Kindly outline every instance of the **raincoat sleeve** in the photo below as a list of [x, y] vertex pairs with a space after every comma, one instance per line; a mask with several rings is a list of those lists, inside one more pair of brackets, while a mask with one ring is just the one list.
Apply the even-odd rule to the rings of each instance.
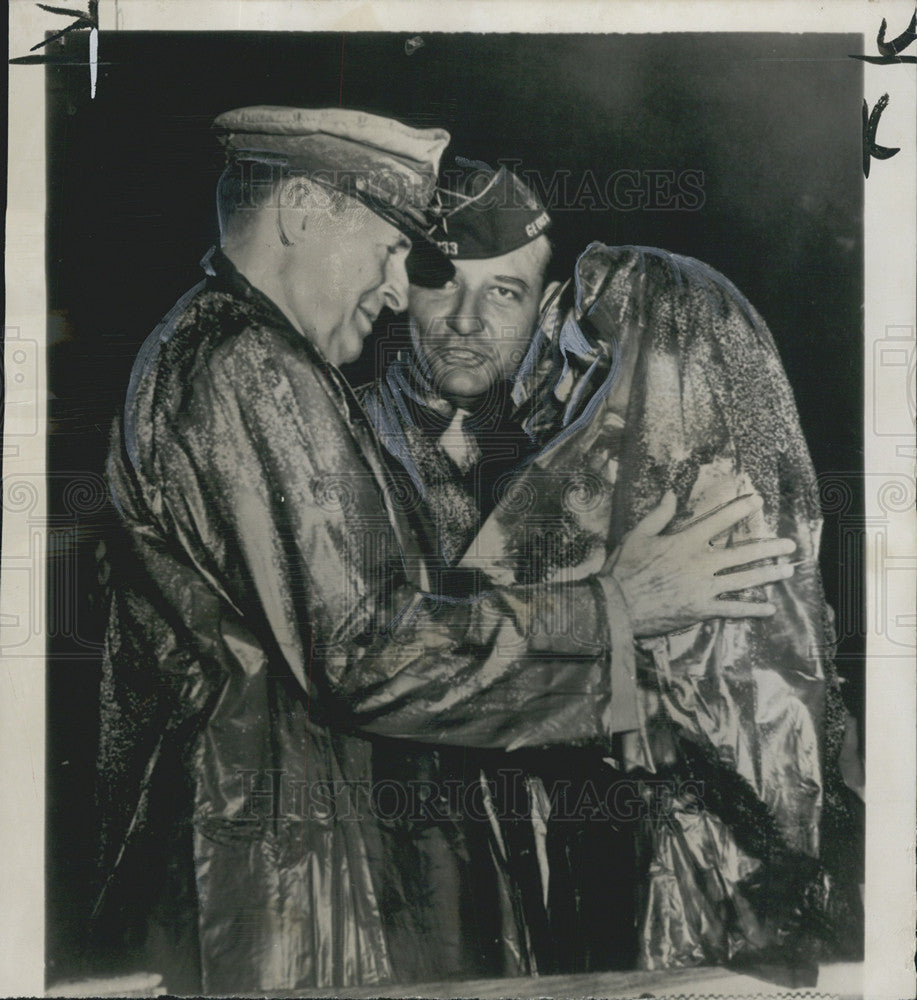
[[500, 586], [447, 599], [421, 590], [414, 582], [421, 561], [409, 552], [374, 463], [372, 438], [303, 348], [268, 329], [248, 329], [221, 345], [191, 381], [182, 409], [155, 451], [162, 491], [161, 516], [171, 537], [179, 537], [205, 577], [258, 633], [262, 648], [277, 650], [296, 682], [307, 691], [314, 711], [331, 713], [337, 724], [396, 737], [500, 748], [565, 743], [606, 744], [620, 719], [614, 719], [608, 604], [615, 605], [618, 628], [615, 649], [632, 645], [622, 603], [607, 596], [594, 578], [562, 585]]

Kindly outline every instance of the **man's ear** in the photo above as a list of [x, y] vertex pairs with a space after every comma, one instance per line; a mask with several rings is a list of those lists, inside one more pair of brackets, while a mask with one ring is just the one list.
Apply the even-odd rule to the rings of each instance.
[[305, 230], [312, 196], [311, 191], [312, 186], [306, 177], [287, 177], [281, 181], [277, 195], [277, 220], [281, 242], [287, 246], [295, 245], [299, 235]]
[[312, 197], [312, 185], [308, 178], [299, 176], [286, 177], [282, 182], [280, 193], [280, 206], [286, 209], [300, 209], [306, 207]]
[[539, 306], [539, 312], [543, 312], [554, 295], [560, 287], [561, 283], [558, 281], [553, 281], [548, 283], [543, 292]]

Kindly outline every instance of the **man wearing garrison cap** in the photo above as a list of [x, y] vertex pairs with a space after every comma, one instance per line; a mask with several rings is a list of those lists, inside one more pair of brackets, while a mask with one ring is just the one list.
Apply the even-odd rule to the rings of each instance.
[[[100, 762], [107, 874], [97, 911], [147, 946], [146, 964], [165, 972], [170, 991], [225, 994], [386, 983], [400, 977], [398, 949], [424, 947], [415, 927], [382, 921], [400, 902], [386, 897], [379, 829], [414, 805], [384, 801], [370, 787], [375, 737], [492, 749], [574, 742], [607, 747], [626, 712], [632, 638], [718, 613], [716, 572], [738, 560], [706, 543], [752, 509], [741, 502], [676, 538], [663, 537], [652, 520], [624, 540], [614, 560], [576, 583], [441, 591], [399, 479], [386, 467], [373, 427], [336, 366], [355, 359], [383, 306], [397, 312], [407, 307], [407, 266], [421, 257], [424, 280], [442, 282], [453, 269], [425, 238], [422, 225], [448, 134], [353, 111], [256, 107], [222, 114], [215, 122], [229, 157], [218, 191], [222, 245], [204, 258], [205, 279], [183, 296], [143, 345], [134, 366], [122, 417], [115, 424], [107, 474], [125, 538], [113, 561], [113, 601], [105, 645]], [[752, 557], [775, 555], [786, 547], [766, 542]], [[771, 567], [754, 573], [749, 583], [780, 574]]]
[[[540, 312], [559, 290], [556, 281], [546, 284], [545, 275], [553, 250], [547, 234], [552, 221], [534, 192], [504, 166], [495, 171], [476, 161], [460, 160], [464, 165], [457, 187], [436, 192], [437, 218], [430, 237], [455, 266], [455, 275], [444, 281], [419, 269], [413, 274], [410, 295], [410, 348], [393, 361], [375, 384], [361, 391], [363, 402], [386, 447], [405, 469], [433, 512], [444, 507], [438, 500], [429, 505], [431, 493], [446, 492], [449, 516], [432, 526], [434, 551], [449, 565], [458, 559], [495, 500], [493, 484], [532, 444], [512, 417], [512, 380], [531, 344]], [[495, 455], [482, 465], [483, 448]], [[466, 494], [467, 503], [458, 502], [459, 493]]]
[[[531, 346], [540, 312], [559, 293], [558, 283], [545, 281], [552, 250], [548, 235], [552, 220], [534, 192], [508, 169], [460, 159], [461, 169], [452, 172], [453, 186], [437, 192], [438, 219], [430, 236], [455, 265], [456, 275], [441, 285], [415, 273], [409, 297], [411, 343], [360, 396], [388, 452], [409, 475], [417, 496], [416, 513], [444, 588], [460, 585], [464, 570], [457, 568], [517, 468], [535, 452], [535, 442], [523, 428], [523, 413], [513, 404], [512, 381]], [[376, 772], [408, 784], [423, 775], [441, 786], [473, 786], [484, 775], [492, 791], [486, 812], [472, 810], [438, 819], [431, 815], [383, 830], [383, 845], [404, 862], [384, 869], [396, 881], [408, 915], [421, 927], [430, 947], [419, 952], [418, 963], [430, 978], [444, 978], [465, 957], [467, 975], [485, 972], [463, 948], [495, 928], [508, 967], [517, 954], [516, 971], [560, 972], [630, 966], [636, 961], [632, 888], [636, 868], [629, 826], [621, 831], [608, 822], [544, 824], [547, 799], [541, 776], [566, 781], [574, 801], [587, 777], [601, 790], [621, 776], [602, 763], [602, 752], [571, 749], [511, 754], [416, 748], [409, 755], [401, 743], [377, 746]], [[612, 726], [616, 733], [633, 729], [632, 701], [621, 697], [613, 707]], [[573, 901], [615, 900], [615, 907], [590, 923]], [[429, 867], [431, 855], [451, 876], [430, 887], [416, 875]], [[612, 677], [612, 689], [628, 690], [628, 677]]]

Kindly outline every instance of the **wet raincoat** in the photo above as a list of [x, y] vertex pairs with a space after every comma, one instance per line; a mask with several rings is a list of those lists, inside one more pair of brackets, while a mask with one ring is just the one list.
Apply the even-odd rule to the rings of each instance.
[[[425, 558], [414, 536], [410, 498], [384, 467], [373, 432], [345, 381], [221, 253], [205, 257], [206, 280], [184, 296], [145, 342], [134, 366], [122, 420], [117, 422], [107, 471], [124, 538], [113, 564], [113, 601], [105, 645], [99, 754], [105, 882], [100, 911], [128, 925], [149, 909], [166, 938], [181, 926], [199, 953], [203, 993], [226, 993], [383, 983], [404, 975], [384, 923], [380, 871], [385, 866], [372, 790], [374, 736], [499, 749], [556, 744], [611, 745], [614, 658], [633, 656], [625, 611], [591, 579], [568, 586], [497, 586], [441, 600], [432, 593]], [[398, 947], [411, 947], [410, 925]]]
[[[711, 962], [809, 964], [826, 957], [857, 957], [862, 946], [855, 810], [838, 770], [846, 719], [832, 656], [833, 636], [817, 563], [821, 520], [814, 474], [791, 392], [770, 333], [760, 316], [726, 278], [700, 262], [658, 250], [591, 244], [576, 264], [573, 309], [553, 308], [540, 327], [515, 382], [516, 417], [536, 443], [462, 561], [500, 582], [575, 579], [595, 570], [620, 539], [671, 490], [679, 497], [673, 530], [742, 494], [760, 494], [764, 510], [737, 527], [720, 544], [776, 535], [796, 540], [794, 578], [765, 588], [778, 613], [771, 619], [713, 620], [638, 644], [639, 728], [626, 738], [616, 763], [642, 784], [638, 915], [639, 965], [651, 969]], [[588, 894], [588, 869], [577, 891]]]

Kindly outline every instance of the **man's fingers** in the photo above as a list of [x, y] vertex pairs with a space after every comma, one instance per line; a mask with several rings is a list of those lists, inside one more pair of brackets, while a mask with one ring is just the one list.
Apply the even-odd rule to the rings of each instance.
[[741, 538], [730, 542], [730, 548], [746, 550], [756, 545], [777, 543], [786, 544], [790, 545], [790, 550], [795, 549], [796, 545], [792, 538], [784, 537], [769, 536], [754, 538]]
[[685, 533], [692, 532], [703, 536], [704, 540], [709, 540], [725, 532], [743, 520], [761, 509], [763, 502], [760, 496], [756, 494], [741, 496], [725, 504], [707, 516], [685, 529]]
[[677, 509], [677, 499], [675, 493], [670, 491], [664, 495], [659, 505], [644, 517], [634, 528], [634, 532], [649, 536], [654, 536], [660, 534], [674, 517]]
[[717, 576], [716, 582], [721, 588], [720, 592], [732, 592], [776, 582], [790, 578], [794, 572], [794, 567], [786, 563], [782, 564], [761, 566], [733, 573]]
[[718, 574], [769, 559], [773, 559], [792, 554], [796, 548], [795, 542], [788, 538], [776, 538], [756, 541], [738, 546], [729, 546], [715, 550], [714, 559]]

